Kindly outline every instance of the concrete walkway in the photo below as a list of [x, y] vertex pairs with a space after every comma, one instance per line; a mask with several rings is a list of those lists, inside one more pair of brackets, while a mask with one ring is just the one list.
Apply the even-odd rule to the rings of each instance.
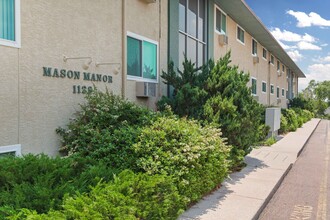
[[313, 119], [294, 132], [288, 133], [285, 137], [270, 147], [263, 147], [253, 150], [245, 159], [247, 166], [239, 172], [231, 174], [230, 177], [225, 180], [220, 189], [207, 196], [180, 216], [179, 220], [203, 219], [206, 220], [242, 220], [257, 219], [259, 215], [268, 202], [299, 155], [311, 135], [320, 121], [319, 119]]

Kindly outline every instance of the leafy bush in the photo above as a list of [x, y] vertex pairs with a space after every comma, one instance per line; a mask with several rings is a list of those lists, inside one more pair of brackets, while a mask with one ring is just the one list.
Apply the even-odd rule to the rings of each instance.
[[180, 194], [184, 196], [187, 204], [191, 202], [199, 199], [207, 192], [213, 189], [227, 176], [228, 170], [228, 163], [227, 159], [229, 151], [229, 147], [225, 145], [223, 141], [220, 137], [220, 130], [213, 127], [207, 126], [203, 127], [195, 121], [182, 118], [180, 119], [173, 117], [160, 117], [151, 127], [145, 127], [139, 137], [139, 141], [133, 146], [138, 155], [137, 163], [141, 170], [151, 175], [160, 174], [169, 175], [173, 176], [175, 183], [178, 187]]
[[289, 127], [288, 122], [285, 116], [284, 114], [283, 116], [283, 110], [282, 113], [280, 120], [280, 127], [279, 132], [280, 134], [284, 134], [288, 132], [289, 132]]
[[63, 204], [63, 210], [57, 211], [50, 211], [49, 213], [39, 215], [34, 211], [25, 209], [11, 219], [100, 219], [176, 219], [178, 215], [182, 212], [183, 202], [175, 186], [171, 177], [160, 175], [135, 174], [131, 171], [127, 170], [120, 173], [111, 183], [100, 183], [93, 187], [90, 193], [78, 194], [73, 197], [67, 197]]
[[86, 95], [86, 103], [81, 105], [81, 110], [76, 113], [76, 118], [70, 121], [66, 129], [62, 128], [57, 128], [57, 133], [63, 137], [61, 151], [66, 155], [77, 155], [81, 157], [87, 157], [96, 160], [101, 160], [110, 166], [122, 170], [134, 166], [135, 157], [131, 147], [136, 141], [137, 136], [140, 134], [141, 127], [151, 124], [156, 115], [156, 113], [125, 100], [108, 92], [103, 93], [94, 89], [94, 91]]
[[5, 216], [10, 215], [20, 208], [27, 208], [36, 210], [40, 213], [44, 213], [51, 209], [59, 209], [65, 194], [74, 194], [75, 191], [85, 192], [89, 190], [89, 185], [96, 185], [100, 178], [107, 180], [112, 180], [113, 173], [117, 173], [106, 166], [94, 162], [94, 166], [91, 162], [87, 166], [85, 160], [76, 160], [72, 158], [51, 158], [45, 155], [27, 155], [21, 158], [16, 158], [12, 157], [0, 159], [0, 219]]
[[231, 153], [231, 159], [234, 166], [240, 165], [244, 156], [250, 152], [252, 145], [262, 140], [266, 137], [268, 130], [264, 123], [264, 108], [253, 99], [250, 88], [246, 87], [249, 80], [249, 75], [239, 71], [237, 66], [230, 66], [231, 61], [229, 52], [215, 64], [212, 60], [208, 64], [200, 68], [195, 68], [195, 64], [190, 61], [185, 60], [183, 63], [183, 71], [175, 70], [172, 62], [169, 66], [167, 73], [163, 72], [162, 77], [166, 82], [164, 82], [174, 87], [173, 98], [164, 98], [157, 104], [161, 111], [167, 103], [171, 106], [175, 114], [191, 118], [218, 125], [221, 129], [224, 137], [226, 137], [228, 144], [233, 145]]

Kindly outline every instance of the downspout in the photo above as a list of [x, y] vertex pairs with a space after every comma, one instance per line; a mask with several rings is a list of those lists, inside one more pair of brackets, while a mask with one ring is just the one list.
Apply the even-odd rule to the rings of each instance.
[[270, 96], [271, 98], [270, 94], [271, 92], [270, 77], [271, 79], [270, 75], [270, 71], [271, 73], [270, 68], [271, 62], [269, 59], [268, 64], [268, 72], [267, 87], [268, 87], [267, 90], [267, 97], [268, 95], [267, 99], [268, 107], [270, 106]]
[[126, 42], [126, 0], [122, 0], [122, 89], [121, 94], [122, 92], [122, 97], [125, 98], [126, 92], [126, 74], [127, 70], [126, 59], [127, 59], [126, 50], [127, 45]]
[[158, 95], [157, 99], [158, 99], [162, 96], [161, 91], [161, 85], [160, 72], [161, 74], [160, 67], [160, 58], [161, 50], [160, 52], [161, 46], [162, 32], [161, 27], [162, 29], [162, 21], [161, 23], [162, 15], [162, 5], [161, 0], [159, 0], [159, 31], [158, 48], [158, 56], [157, 54], [158, 63], [157, 61], [158, 65]]

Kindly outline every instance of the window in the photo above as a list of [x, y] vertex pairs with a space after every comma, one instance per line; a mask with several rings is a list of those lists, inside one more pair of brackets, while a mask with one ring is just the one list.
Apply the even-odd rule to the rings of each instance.
[[287, 89], [286, 91], [286, 99], [290, 98], [289, 97], [289, 93]]
[[271, 84], [270, 87], [270, 93], [273, 94], [274, 94], [274, 85]]
[[280, 96], [280, 89], [281, 88], [277, 87], [277, 92], [276, 95], [278, 99]]
[[280, 71], [280, 63], [281, 62], [277, 61], [277, 71]]
[[257, 56], [257, 43], [253, 38], [252, 41], [252, 55]]
[[266, 82], [263, 81], [262, 84], [262, 92], [265, 93], [266, 93], [267, 90], [267, 86]]
[[282, 88], [282, 97], [285, 97], [285, 90], [286, 89]]
[[220, 32], [221, 33], [226, 33], [226, 16], [222, 11], [217, 8], [216, 9], [216, 31]]
[[271, 64], [275, 65], [274, 64], [274, 57], [275, 56], [271, 55], [271, 61], [270, 59]]
[[285, 70], [285, 67], [282, 63], [282, 71], [284, 74]]
[[6, 146], [0, 147], [0, 159], [1, 157], [14, 156], [21, 156], [21, 145], [9, 145], [11, 146]]
[[257, 94], [257, 80], [255, 78], [251, 78], [252, 82], [252, 89], [251, 87], [252, 91], [252, 94], [255, 95]]
[[20, 47], [20, 0], [0, 0], [0, 45], [11, 46], [16, 47]]
[[179, 57], [179, 61], [180, 65], [184, 62], [185, 56], [194, 63], [199, 67], [203, 65], [205, 61], [206, 47], [206, 17], [207, 19], [205, 0], [180, 0], [179, 3]]
[[244, 30], [238, 26], [237, 27], [237, 38], [239, 41], [240, 42], [243, 44], [244, 44]]
[[263, 49], [263, 57], [266, 61], [267, 59], [267, 51], [264, 47]]
[[158, 43], [132, 33], [128, 33], [127, 40], [127, 70], [128, 78], [139, 79], [146, 81], [157, 81], [158, 63]]

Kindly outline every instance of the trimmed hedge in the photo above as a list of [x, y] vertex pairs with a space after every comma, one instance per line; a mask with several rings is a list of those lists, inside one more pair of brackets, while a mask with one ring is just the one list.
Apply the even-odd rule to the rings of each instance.
[[127, 220], [134, 219], [176, 219], [179, 214], [183, 212], [183, 201], [176, 188], [171, 177], [163, 175], [156, 175], [150, 176], [147, 174], [134, 174], [131, 170], [126, 170], [119, 174], [112, 182], [106, 183], [101, 182], [94, 187], [89, 193], [78, 194], [73, 197], [67, 197], [63, 203], [63, 209], [58, 211], [51, 211], [45, 214], [38, 214], [36, 211], [24, 209], [19, 213], [9, 219], [38, 219], [42, 220], [65, 219], [123, 219]]
[[282, 109], [281, 122], [279, 133], [286, 133], [288, 132], [295, 131], [305, 123], [310, 120], [314, 117], [314, 114], [312, 112], [298, 108], [293, 108], [289, 109]]
[[103, 164], [86, 160], [82, 158], [51, 158], [45, 155], [27, 155], [23, 157], [9, 157], [0, 159], [0, 219], [5, 216], [10, 215], [21, 208], [26, 208], [36, 210], [40, 213], [44, 213], [52, 209], [60, 209], [63, 198], [65, 194], [73, 195], [77, 191], [82, 192], [86, 192], [90, 190], [89, 185], [96, 185], [101, 178], [107, 181], [113, 179], [113, 174], [118, 172]]
[[144, 128], [137, 142], [133, 147], [138, 155], [137, 162], [139, 168], [143, 171], [152, 175], [157, 174], [172, 175], [181, 195], [185, 197], [187, 204], [198, 200], [206, 193], [213, 189], [222, 182], [228, 173], [229, 162], [227, 159], [229, 156], [230, 147], [225, 145], [222, 139], [220, 138], [221, 134], [220, 130], [209, 126], [202, 127], [197, 121], [189, 120], [183, 118], [179, 119], [174, 116], [160, 117], [152, 126]]

